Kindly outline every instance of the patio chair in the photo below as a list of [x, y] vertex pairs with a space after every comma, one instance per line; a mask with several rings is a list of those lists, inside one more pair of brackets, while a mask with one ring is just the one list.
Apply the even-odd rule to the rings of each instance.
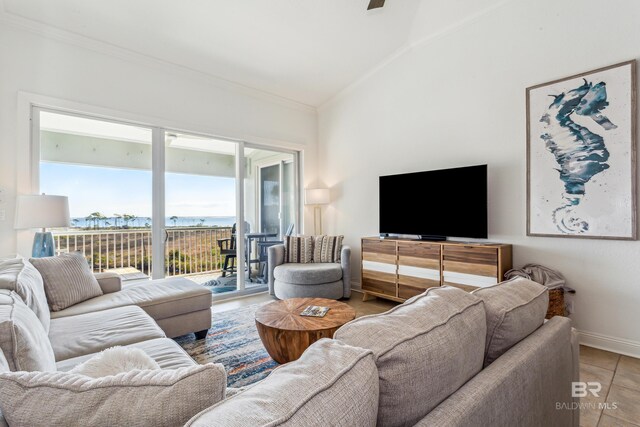
[[[236, 244], [237, 224], [234, 222], [231, 232], [231, 237], [228, 238], [218, 239], [217, 242], [219, 249], [220, 255], [225, 257], [222, 270], [222, 277], [226, 277], [227, 272], [231, 274], [237, 271], [236, 258], [237, 260]], [[245, 233], [251, 232], [249, 223], [245, 222]]]

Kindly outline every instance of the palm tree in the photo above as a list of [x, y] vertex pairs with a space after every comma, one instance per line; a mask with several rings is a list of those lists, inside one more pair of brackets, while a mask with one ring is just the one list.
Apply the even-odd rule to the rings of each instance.
[[173, 223], [174, 227], [178, 226], [177, 225], [177, 223], [178, 217], [174, 215], [169, 218]]
[[118, 214], [114, 214], [115, 226], [117, 229], [119, 225], [119, 223], [118, 225], [120, 219], [122, 219], [122, 215]]
[[135, 219], [136, 217], [136, 215], [130, 214], [123, 214], [122, 218], [124, 222], [124, 228], [129, 228], [129, 222]]
[[100, 213], [98, 213], [97, 220], [98, 224], [98, 228], [100, 228], [100, 221], [104, 221], [105, 223], [105, 227], [107, 227], [107, 217], [104, 215]]
[[98, 230], [99, 226], [99, 221], [104, 218], [106, 217], [99, 212], [94, 212], [85, 218], [88, 222], [93, 222], [93, 228]]

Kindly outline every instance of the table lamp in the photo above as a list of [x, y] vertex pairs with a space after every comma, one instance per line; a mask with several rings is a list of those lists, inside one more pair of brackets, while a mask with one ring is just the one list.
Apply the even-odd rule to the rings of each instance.
[[319, 188], [315, 189], [305, 189], [305, 205], [310, 205], [314, 206], [314, 235], [322, 235], [322, 226], [321, 209], [320, 205], [329, 204], [330, 200], [330, 194], [329, 189], [325, 188]]
[[43, 228], [41, 232], [36, 232], [34, 238], [32, 253], [33, 258], [53, 256], [55, 248], [52, 232], [46, 232], [46, 228], [61, 227], [70, 227], [70, 218], [68, 201], [68, 197], [64, 196], [48, 195], [43, 194], [41, 195], [19, 195], [17, 199], [15, 222], [15, 229]]

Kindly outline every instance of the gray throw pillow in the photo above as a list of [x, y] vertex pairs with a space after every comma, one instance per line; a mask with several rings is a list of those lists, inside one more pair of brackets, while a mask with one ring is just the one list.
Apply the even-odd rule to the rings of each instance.
[[56, 365], [53, 350], [47, 335], [40, 321], [30, 308], [26, 306], [17, 293], [3, 289], [0, 292], [0, 348], [6, 359], [7, 365], [11, 371], [56, 371]]
[[137, 370], [100, 378], [95, 378], [64, 372], [20, 372], [0, 374], [0, 407], [10, 426], [92, 426], [96, 427], [127, 426], [181, 426], [197, 413], [225, 398], [226, 374], [223, 366], [219, 364], [207, 364], [168, 370]]
[[486, 319], [482, 300], [457, 288], [445, 286], [430, 289], [385, 313], [357, 318], [338, 329], [333, 338], [353, 346], [371, 349], [376, 357], [380, 384], [380, 395], [377, 423], [382, 426], [406, 426], [415, 424], [482, 369], [486, 332]]
[[23, 301], [36, 315], [39, 319], [48, 334], [50, 324], [50, 313], [46, 296], [42, 277], [38, 271], [28, 260], [21, 258], [14, 258], [0, 263], [0, 289], [5, 289], [14, 291], [21, 297]]
[[486, 367], [512, 347], [532, 333], [543, 324], [548, 307], [548, 291], [546, 287], [530, 280], [518, 277], [490, 287], [477, 289], [471, 293], [484, 301], [487, 317], [487, 334], [484, 365]]
[[75, 252], [52, 257], [33, 258], [29, 261], [37, 268], [44, 280], [44, 288], [51, 311], [59, 311], [83, 301], [102, 295], [103, 293], [84, 256], [79, 252]]

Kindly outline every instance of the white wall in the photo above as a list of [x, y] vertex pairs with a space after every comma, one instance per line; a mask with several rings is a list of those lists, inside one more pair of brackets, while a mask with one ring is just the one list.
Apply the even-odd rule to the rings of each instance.
[[[593, 0], [543, 0], [539, 1], [513, 0], [478, 17], [465, 25], [417, 44], [319, 109], [319, 178], [332, 189], [332, 203], [325, 211], [326, 231], [346, 234], [346, 243], [355, 248], [354, 259], [359, 259], [359, 237], [377, 234], [378, 209], [377, 180], [378, 175], [485, 163], [489, 164], [490, 240], [514, 244], [514, 266], [534, 261], [560, 270], [576, 290], [574, 319], [585, 343], [640, 355], [640, 242], [611, 241], [526, 237], [525, 87], [626, 60], [640, 57], [640, 2], [633, 0], [615, 0], [605, 3]], [[416, 197], [428, 197], [428, 191], [416, 190]]]
[[[60, 41], [18, 28], [0, 21], [0, 211], [5, 210], [6, 220], [0, 220], [0, 255], [17, 251], [17, 240], [13, 225], [16, 193], [29, 188], [18, 168], [23, 167], [29, 137], [18, 132], [25, 126], [25, 118], [18, 115], [18, 92], [26, 92], [75, 102], [137, 116], [153, 118], [154, 124], [169, 124], [183, 129], [204, 132], [261, 143], [272, 142], [304, 146], [304, 185], [316, 179], [316, 155], [317, 121], [315, 109], [262, 94], [173, 66], [164, 65], [110, 47], [63, 35], [69, 42]], [[311, 220], [306, 228], [313, 226]]]

